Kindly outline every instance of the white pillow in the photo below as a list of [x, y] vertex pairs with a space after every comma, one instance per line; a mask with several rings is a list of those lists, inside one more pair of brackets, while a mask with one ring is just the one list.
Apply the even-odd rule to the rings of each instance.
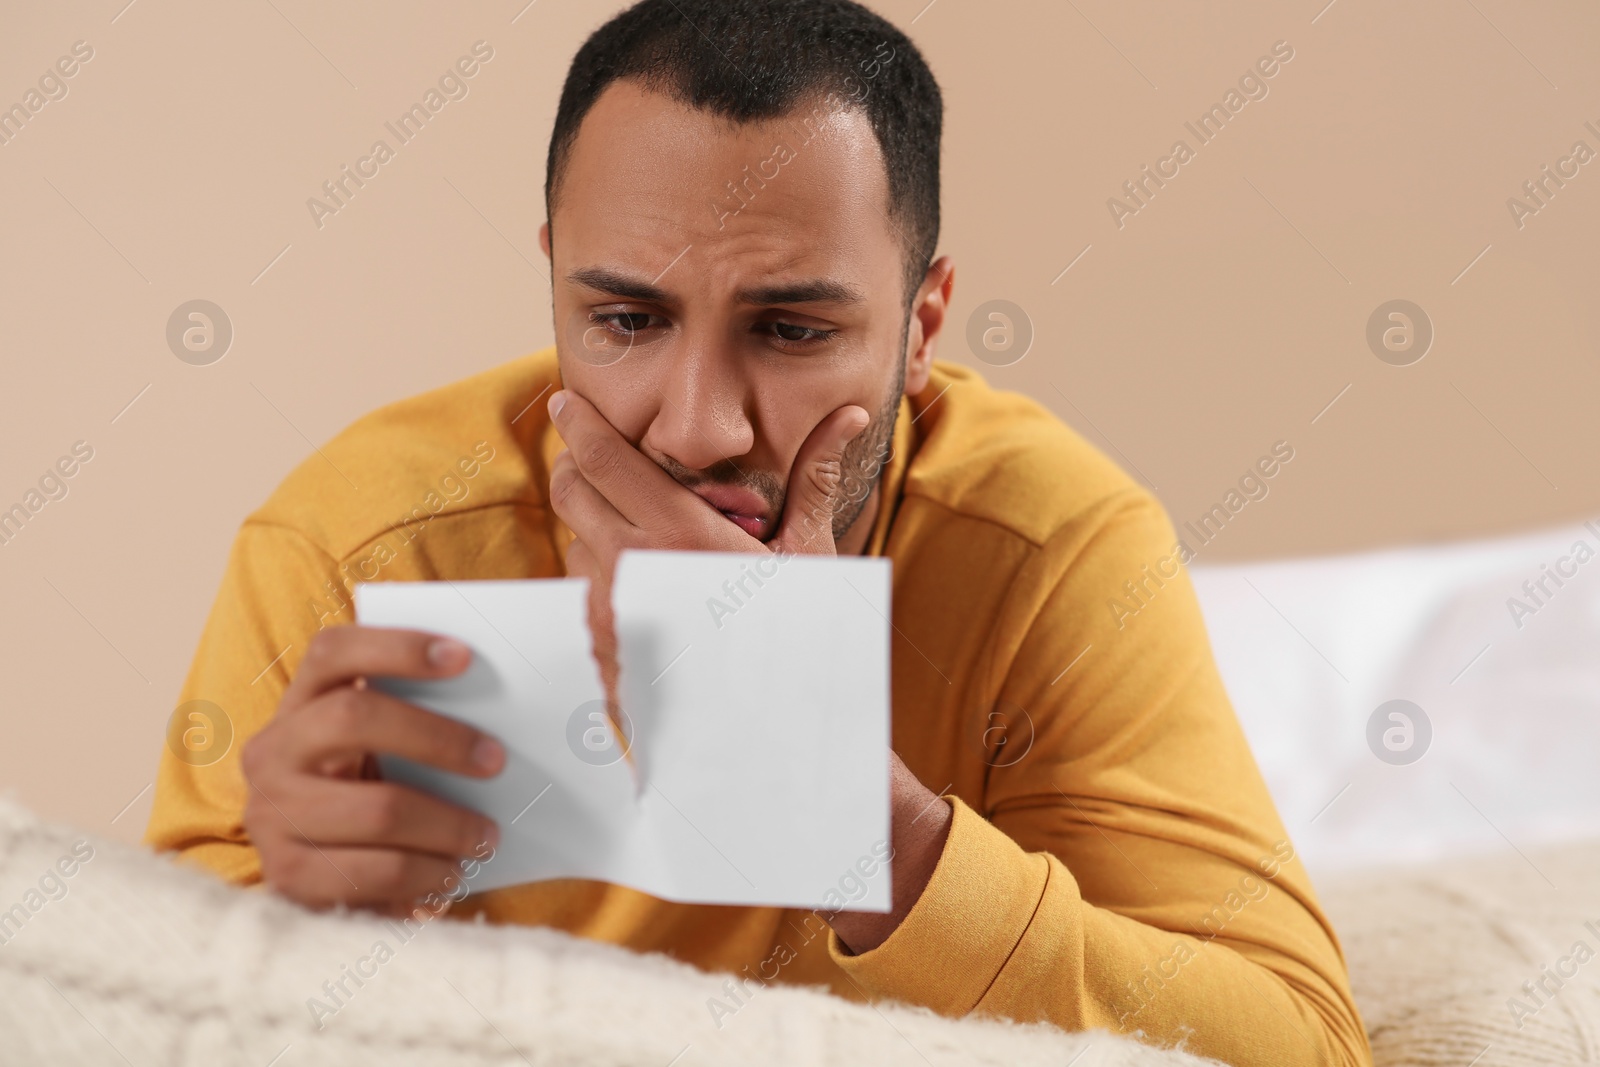
[[[1600, 557], [1577, 562], [1575, 544], [1600, 552], [1599, 522], [1506, 539], [1279, 562], [1193, 568], [1192, 574], [1224, 681], [1298, 852], [1313, 873], [1477, 851], [1499, 853], [1590, 833], [1600, 822], [1600, 714]], [[1420, 706], [1433, 731], [1423, 756], [1407, 765], [1384, 762], [1368, 742], [1368, 724], [1380, 706], [1398, 698]], [[1384, 713], [1382, 734], [1403, 746], [1403, 724]], [[1419, 730], [1409, 753], [1385, 751], [1394, 759], [1421, 751]], [[1545, 567], [1568, 571], [1558, 587]], [[1524, 589], [1543, 578], [1545, 592]]]

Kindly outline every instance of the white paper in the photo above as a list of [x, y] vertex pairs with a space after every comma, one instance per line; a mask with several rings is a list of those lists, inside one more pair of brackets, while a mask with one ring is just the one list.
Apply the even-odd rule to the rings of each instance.
[[612, 587], [629, 747], [620, 745], [607, 715], [586, 621], [587, 581], [575, 579], [364, 584], [355, 593], [362, 624], [415, 629], [457, 637], [474, 649], [473, 665], [461, 676], [444, 681], [379, 680], [380, 687], [408, 701], [470, 723], [498, 737], [508, 749], [508, 766], [494, 780], [475, 780], [390, 756], [380, 757], [384, 775], [475, 809], [497, 821], [502, 837], [495, 856], [471, 881], [477, 891], [550, 878], [579, 877], [626, 885], [661, 898], [685, 902], [818, 908], [888, 911], [891, 897], [885, 854], [889, 831], [889, 563], [885, 559], [632, 551], [622, 554]]

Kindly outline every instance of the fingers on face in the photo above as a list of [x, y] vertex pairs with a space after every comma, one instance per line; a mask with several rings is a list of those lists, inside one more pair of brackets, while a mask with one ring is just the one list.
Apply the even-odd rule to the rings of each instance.
[[826, 441], [831, 442], [830, 449], [841, 453], [849, 444], [867, 428], [871, 421], [871, 416], [865, 409], [857, 405], [846, 405], [832, 412], [817, 429], [826, 433]]
[[788, 486], [786, 510], [778, 540], [792, 551], [831, 553], [835, 550], [832, 525], [833, 514], [844, 475], [843, 457], [848, 446], [868, 425], [871, 417], [860, 406], [848, 405], [836, 410], [814, 428], [797, 455]]
[[634, 502], [647, 503], [641, 496], [659, 490], [662, 479], [671, 480], [659, 467], [630, 443], [586, 400], [569, 389], [563, 392], [565, 401], [555, 419], [557, 428], [567, 447], [567, 456], [586, 481], [627, 514]]
[[836, 550], [833, 529], [833, 514], [836, 504], [836, 492], [842, 478], [839, 462], [830, 463], [810, 462], [795, 470], [791, 480], [780, 530], [771, 547], [801, 554], [833, 554]]
[[791, 482], [798, 478], [804, 480], [800, 486], [791, 485], [790, 489], [822, 495], [819, 499], [832, 503], [834, 493], [843, 475], [843, 457], [850, 443], [864, 431], [870, 419], [864, 408], [848, 405], [833, 412], [813, 429], [799, 453], [796, 465], [791, 475]]
[[[706, 518], [700, 502], [652, 459], [617, 431], [591, 403], [569, 390], [563, 393], [565, 401], [554, 421], [568, 450], [553, 463], [551, 481], [552, 506], [575, 532], [581, 529], [563, 510], [556, 497], [570, 495], [576, 521], [610, 522], [614, 514], [621, 523], [670, 536]], [[594, 500], [570, 481], [574, 473], [606, 508], [586, 508]], [[579, 535], [597, 539], [601, 526], [583, 527]]]
[[576, 535], [593, 549], [614, 553], [620, 550], [620, 541], [634, 526], [618, 509], [589, 479], [569, 450], [558, 457], [552, 467], [549, 495], [551, 507], [561, 519]]

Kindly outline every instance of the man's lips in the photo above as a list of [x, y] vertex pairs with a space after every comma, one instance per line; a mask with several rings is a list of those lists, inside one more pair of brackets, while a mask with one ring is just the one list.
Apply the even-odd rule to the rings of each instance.
[[694, 487], [693, 491], [700, 496], [750, 536], [763, 541], [771, 526], [767, 501], [758, 494], [746, 489], [722, 485], [703, 485]]

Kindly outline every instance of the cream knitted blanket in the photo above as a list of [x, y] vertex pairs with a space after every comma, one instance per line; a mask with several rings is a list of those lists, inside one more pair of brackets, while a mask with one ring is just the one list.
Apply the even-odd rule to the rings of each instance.
[[907, 1006], [862, 1006], [809, 989], [773, 987], [729, 990], [725, 980], [658, 956], [643, 956], [550, 931], [439, 921], [403, 925], [363, 915], [313, 915], [262, 892], [241, 892], [142, 852], [44, 823], [14, 803], [0, 798], [0, 1064], [240, 1065], [246, 1067], [373, 1064], [388, 1067], [511, 1064], [670, 1067], [709, 1065], [859, 1064], [930, 1067], [959, 1064], [1073, 1067], [1187, 1067], [1214, 1062], [1142, 1046], [1102, 1031], [1082, 1034], [982, 1020], [951, 1021]]
[[[658, 956], [643, 956], [549, 931], [436, 921], [408, 926], [360, 915], [313, 915], [264, 893], [240, 892], [142, 852], [43, 823], [16, 804], [0, 798], [0, 1064], [232, 1065], [274, 1067], [331, 1064], [637, 1065], [665, 1067], [724, 1064], [1051, 1065], [1058, 1067], [1191, 1067], [1211, 1062], [1099, 1032], [1081, 1034], [981, 1020], [951, 1021], [906, 1006], [860, 1006], [815, 991], [777, 986], [729, 991], [726, 981]], [[1600, 841], [1542, 850], [1507, 849], [1484, 858], [1349, 876], [1318, 887], [1342, 941], [1378, 1067], [1516, 1067], [1600, 1062]]]
[[1525, 1067], [1600, 1063], [1600, 840], [1542, 849], [1504, 847], [1481, 857], [1415, 868], [1372, 871], [1319, 885], [1320, 896], [1345, 949], [1355, 995], [1379, 1067]]

